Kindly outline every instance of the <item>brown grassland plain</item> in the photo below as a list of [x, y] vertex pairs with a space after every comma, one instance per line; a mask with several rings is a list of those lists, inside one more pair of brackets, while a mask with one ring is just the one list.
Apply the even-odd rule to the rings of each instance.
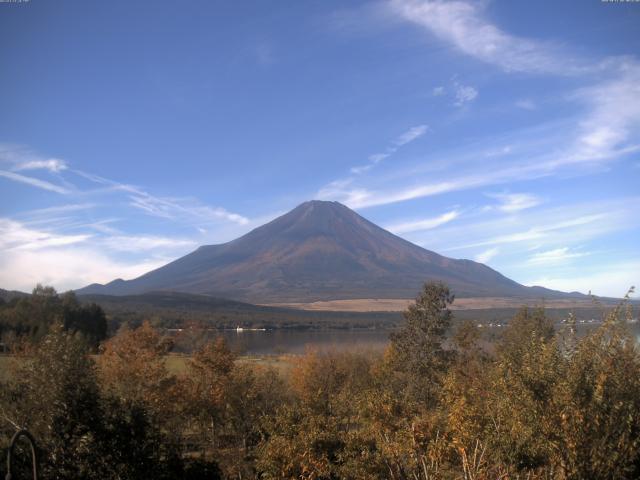
[[[355, 299], [320, 301], [308, 303], [283, 303], [264, 305], [276, 307], [287, 307], [305, 310], [326, 311], [361, 312], [398, 312], [405, 311], [409, 305], [413, 303], [416, 299], [379, 299], [365, 298], [363, 299]], [[450, 307], [451, 310], [486, 310], [504, 308], [519, 308], [525, 305], [542, 305], [546, 308], [593, 308], [593, 301], [589, 299], [574, 299], [538, 300], [529, 298], [481, 297], [469, 297], [467, 298], [456, 298], [454, 302]]]

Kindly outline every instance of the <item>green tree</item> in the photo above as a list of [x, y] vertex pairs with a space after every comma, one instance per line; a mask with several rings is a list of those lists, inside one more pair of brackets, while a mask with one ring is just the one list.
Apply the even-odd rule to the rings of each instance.
[[65, 330], [72, 332], [80, 332], [94, 348], [98, 343], [107, 337], [107, 322], [105, 313], [101, 307], [94, 303], [83, 305], [79, 302], [76, 296], [73, 292], [67, 292], [61, 296], [60, 301], [61, 314], [63, 323]]
[[4, 336], [11, 333], [15, 340], [22, 338], [37, 342], [47, 333], [54, 323], [62, 323], [64, 329], [73, 333], [78, 332], [84, 336], [93, 347], [106, 338], [107, 330], [106, 316], [101, 307], [94, 303], [88, 304], [81, 304], [73, 292], [68, 292], [60, 296], [53, 287], [45, 286], [38, 284], [30, 296], [11, 300], [7, 305], [0, 309], [0, 333]]
[[392, 356], [395, 367], [406, 375], [408, 381], [407, 392], [427, 406], [434, 406], [437, 402], [439, 387], [442, 381], [442, 377], [448, 366], [452, 357], [451, 353], [443, 348], [446, 332], [450, 325], [452, 316], [449, 306], [455, 298], [444, 284], [437, 282], [431, 282], [426, 284], [414, 303], [403, 314], [406, 322], [400, 331], [391, 335]]

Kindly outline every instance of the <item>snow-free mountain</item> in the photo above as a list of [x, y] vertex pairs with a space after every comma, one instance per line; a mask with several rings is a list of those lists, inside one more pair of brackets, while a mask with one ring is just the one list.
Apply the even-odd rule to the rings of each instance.
[[324, 300], [388, 298], [413, 298], [426, 280], [440, 280], [447, 283], [458, 297], [499, 297], [548, 298], [569, 295], [539, 287], [525, 287], [483, 264], [469, 260], [448, 258], [413, 244], [379, 227], [340, 203], [321, 201], [310, 201], [239, 238], [224, 244], [202, 246], [190, 254], [132, 280], [115, 280], [105, 285], [93, 284], [77, 291], [82, 294], [130, 295], [152, 291], [170, 291], [209, 295], [254, 303], [305, 302]]

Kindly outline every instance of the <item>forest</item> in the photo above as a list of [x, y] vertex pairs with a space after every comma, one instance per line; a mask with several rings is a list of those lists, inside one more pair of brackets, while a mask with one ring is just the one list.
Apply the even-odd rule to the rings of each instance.
[[[522, 307], [492, 348], [482, 347], [476, 323], [454, 320], [450, 307], [454, 299], [445, 284], [429, 282], [404, 314], [402, 326], [392, 334], [384, 353], [309, 351], [284, 372], [266, 366], [242, 363], [221, 338], [200, 346], [189, 356], [184, 371], [172, 372], [166, 365], [173, 342], [149, 322], [120, 329], [108, 338], [103, 312], [97, 305], [81, 305], [71, 296], [59, 296], [43, 287], [28, 300], [11, 304], [11, 328], [4, 329], [16, 337], [8, 374], [0, 377], [0, 446], [4, 455], [15, 429], [27, 428], [37, 441], [41, 478], [48, 479], [422, 479], [531, 479], [640, 478], [640, 350], [627, 325], [634, 315], [628, 298], [606, 313], [601, 325], [585, 336], [577, 336], [574, 316], [558, 329], [542, 309]], [[27, 445], [20, 443], [12, 478], [30, 478]], [[46, 321], [31, 325], [27, 318], [40, 308]]]

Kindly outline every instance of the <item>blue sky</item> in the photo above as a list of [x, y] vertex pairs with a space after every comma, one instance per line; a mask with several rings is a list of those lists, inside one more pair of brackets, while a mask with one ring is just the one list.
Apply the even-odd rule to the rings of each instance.
[[0, 288], [28, 290], [41, 281], [62, 290], [139, 275], [203, 245], [228, 241], [312, 198], [340, 201], [406, 239], [447, 256], [479, 260], [524, 284], [618, 296], [640, 281], [640, 30], [640, 3], [588, 1], [461, 1], [301, 2], [119, 1], [100, 2], [31, 0], [0, 5]]

